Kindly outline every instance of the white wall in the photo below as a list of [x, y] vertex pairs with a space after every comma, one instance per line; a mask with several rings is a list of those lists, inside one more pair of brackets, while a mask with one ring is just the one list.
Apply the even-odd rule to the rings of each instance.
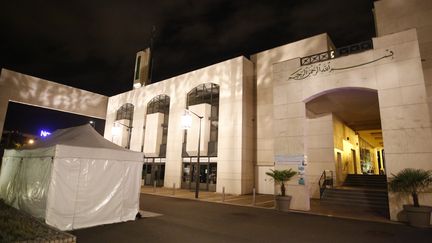
[[[254, 85], [251, 81], [252, 73], [251, 62], [243, 57], [238, 57], [213, 65], [130, 91], [109, 98], [105, 132], [105, 138], [111, 138], [111, 127], [114, 121], [116, 110], [125, 103], [131, 103], [135, 106], [131, 144], [131, 149], [140, 151], [143, 141], [143, 129], [147, 104], [151, 99], [158, 95], [163, 94], [170, 97], [170, 103], [166, 162], [164, 182], [166, 186], [180, 185], [182, 164], [182, 147], [184, 131], [181, 126], [181, 117], [186, 106], [187, 93], [198, 85], [205, 83], [213, 83], [219, 85], [220, 91], [219, 104], [218, 153], [217, 164], [218, 168], [217, 185], [217, 191], [221, 192], [224, 186], [227, 193], [239, 194], [246, 193], [253, 185], [253, 172], [247, 172], [253, 165], [252, 159], [248, 158], [251, 148], [246, 145], [254, 142], [246, 142], [249, 135], [244, 135], [243, 126], [249, 114], [244, 108], [248, 106], [244, 102], [245, 97], [254, 94], [250, 91]], [[246, 85], [245, 80], [250, 80]], [[250, 69], [244, 69], [247, 65]]]
[[144, 144], [143, 151], [145, 156], [150, 157], [159, 157], [160, 151], [160, 146], [162, 141], [163, 131], [162, 125], [164, 121], [164, 114], [162, 113], [155, 113], [151, 114], [147, 114], [146, 117], [146, 123], [144, 140]]
[[[393, 100], [389, 99], [383, 112], [389, 115], [388, 119], [383, 120], [389, 127], [383, 132], [385, 145], [386, 168], [387, 174], [396, 173], [406, 167], [432, 169], [431, 119], [432, 113], [432, 0], [414, 0], [406, 1], [382, 0], [374, 3], [376, 16], [378, 35], [383, 37], [374, 40], [374, 45], [378, 48], [383, 49], [397, 45], [401, 47], [401, 54], [397, 61], [397, 65], [383, 65], [382, 69], [386, 69], [389, 77], [399, 80], [399, 85], [394, 82], [387, 82], [385, 96], [392, 96]], [[391, 218], [395, 221], [397, 213], [401, 210], [402, 204], [412, 201], [407, 197], [401, 197], [400, 195], [390, 194]], [[420, 204], [432, 205], [432, 194], [422, 194], [420, 200]], [[391, 144], [386, 143], [389, 138], [395, 141]], [[401, 31], [406, 34], [401, 35]]]
[[2, 133], [9, 101], [55, 110], [103, 119], [105, 119], [108, 100], [108, 97], [87, 91], [56, 83], [46, 80], [12, 71], [2, 68], [0, 78], [0, 132]]
[[127, 148], [129, 142], [130, 134], [130, 126], [131, 121], [126, 119], [116, 120], [112, 129], [113, 134], [112, 137], [110, 141], [124, 148]]
[[[252, 58], [255, 64], [256, 88], [256, 139], [256, 170], [259, 170], [259, 166], [273, 166], [275, 154], [278, 154], [279, 147], [288, 144], [291, 151], [288, 152], [296, 155], [303, 154], [303, 132], [305, 112], [304, 103], [300, 101], [292, 102], [299, 93], [291, 94], [284, 91], [285, 89], [279, 90], [277, 83], [283, 78], [279, 72], [288, 68], [284, 65], [274, 65], [274, 64], [295, 58], [327, 51], [332, 44], [330, 40], [326, 34], [322, 34], [255, 54]], [[288, 89], [299, 91], [300, 85], [291, 85]], [[274, 123], [275, 119], [284, 121], [284, 125]], [[267, 193], [264, 191], [258, 190], [259, 193]]]
[[[209, 119], [211, 115], [211, 105], [205, 103], [196, 105], [189, 106], [189, 110], [203, 117], [201, 120], [201, 125], [200, 148], [200, 155], [204, 156], [208, 155], [208, 143], [210, 139], [210, 128], [211, 122]], [[187, 152], [189, 156], [197, 156], [198, 152], [198, 146], [199, 134], [200, 132], [199, 127], [200, 119], [194, 115], [190, 114], [192, 121], [192, 126], [187, 132], [186, 152]]]

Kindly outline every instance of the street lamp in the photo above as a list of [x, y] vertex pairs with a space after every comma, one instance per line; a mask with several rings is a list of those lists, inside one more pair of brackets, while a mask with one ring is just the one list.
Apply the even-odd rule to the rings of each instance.
[[130, 149], [130, 143], [132, 130], [132, 126], [129, 126], [116, 121], [115, 123], [114, 121], [114, 126], [112, 128], [112, 134], [113, 136], [117, 136], [120, 135], [121, 131], [121, 127], [117, 125], [119, 125], [123, 126], [129, 129], [128, 139], [126, 148], [129, 149]]
[[186, 109], [182, 117], [182, 125], [184, 129], [190, 129], [192, 124], [192, 120], [191, 113], [200, 119], [199, 127], [198, 142], [197, 161], [197, 166], [195, 180], [196, 178], [195, 194], [195, 198], [198, 198], [199, 190], [200, 176], [200, 150], [201, 130], [201, 122], [204, 116], [200, 116], [194, 112]]
[[90, 119], [89, 123], [94, 129], [95, 127], [95, 121], [91, 120]]

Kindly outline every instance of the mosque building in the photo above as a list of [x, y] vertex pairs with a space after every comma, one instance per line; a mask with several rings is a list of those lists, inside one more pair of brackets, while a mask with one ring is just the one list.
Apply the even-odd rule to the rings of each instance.
[[[278, 189], [265, 173], [273, 169], [292, 169], [300, 173], [287, 184], [287, 194], [292, 195], [291, 209], [310, 210], [310, 198], [322, 199], [324, 190], [330, 190], [322, 183], [330, 176], [335, 187], [345, 185], [347, 180], [385, 179], [405, 168], [432, 169], [432, 2], [428, 0], [382, 0], [374, 2], [376, 38], [336, 49], [328, 35], [324, 33], [255, 54], [248, 58], [241, 56], [148, 85], [149, 67], [151, 54], [149, 49], [137, 53], [132, 90], [111, 97], [107, 97], [68, 87], [74, 92], [62, 92], [82, 97], [78, 100], [71, 98], [67, 106], [62, 100], [51, 103], [43, 102], [36, 93], [32, 99], [2, 88], [17, 80], [22, 80], [18, 90], [31, 89], [36, 79], [41, 88], [60, 85], [3, 69], [0, 79], [0, 103], [13, 101], [98, 117], [106, 119], [104, 138], [128, 149], [142, 152], [144, 157], [142, 184], [193, 189], [198, 185], [201, 190], [239, 194], [249, 194], [255, 189], [258, 194], [278, 194]], [[384, 185], [385, 203], [391, 219], [395, 221], [403, 203], [408, 201], [388, 192]], [[422, 204], [432, 206], [432, 196], [424, 195], [421, 199]], [[0, 128], [3, 128], [5, 110], [0, 108]], [[48, 89], [33, 87], [33, 92], [43, 92]], [[184, 119], [189, 119], [188, 130], [184, 126]]]

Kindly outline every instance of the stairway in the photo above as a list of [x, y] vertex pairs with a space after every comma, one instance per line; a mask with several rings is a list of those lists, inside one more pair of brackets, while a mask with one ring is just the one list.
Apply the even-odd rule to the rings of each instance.
[[388, 197], [386, 179], [385, 175], [348, 175], [342, 187], [326, 188], [323, 193], [321, 200], [323, 204], [330, 205], [347, 206], [355, 210], [373, 211], [386, 216], [388, 215]]
[[386, 176], [384, 175], [366, 175], [348, 174], [343, 184], [343, 186], [348, 187], [362, 187], [369, 188], [382, 189], [387, 190], [387, 185]]

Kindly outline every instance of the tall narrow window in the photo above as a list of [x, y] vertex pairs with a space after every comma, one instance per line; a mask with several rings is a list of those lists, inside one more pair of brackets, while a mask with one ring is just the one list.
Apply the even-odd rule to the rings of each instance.
[[144, 185], [152, 185], [163, 186], [164, 184], [166, 153], [168, 130], [169, 114], [170, 98], [166, 95], [159, 95], [150, 100], [147, 106], [147, 112], [145, 119], [144, 141], [142, 150], [145, 156], [144, 163], [145, 175], [143, 175]]
[[141, 56], [138, 56], [137, 58], [136, 65], [135, 76], [135, 80], [138, 80], [140, 75], [140, 62]]
[[[166, 153], [166, 149], [168, 132], [169, 112], [170, 100], [169, 96], [165, 95], [160, 95], [155, 97], [148, 103], [147, 107], [146, 124], [146, 128], [144, 141], [144, 152], [148, 151], [150, 157], [165, 157]], [[150, 149], [151, 144], [155, 144], [158, 148], [154, 148]], [[153, 126], [151, 125], [157, 125], [154, 127], [150, 128], [147, 126]]]

